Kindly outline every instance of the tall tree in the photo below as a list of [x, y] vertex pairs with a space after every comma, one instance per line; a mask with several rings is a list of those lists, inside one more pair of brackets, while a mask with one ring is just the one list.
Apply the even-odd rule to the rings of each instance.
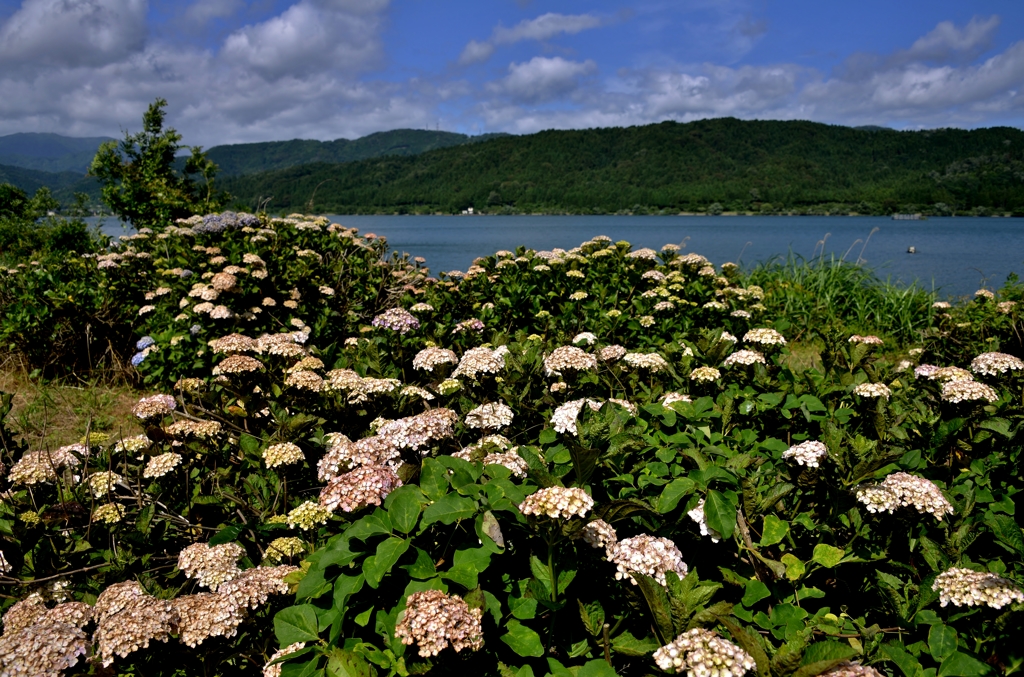
[[183, 172], [176, 168], [176, 156], [181, 147], [182, 136], [173, 128], [164, 129], [166, 99], [158, 98], [147, 110], [143, 117], [143, 131], [133, 135], [126, 132], [123, 141], [103, 143], [93, 161], [89, 173], [101, 181], [104, 201], [118, 217], [139, 227], [162, 224], [198, 213], [209, 213], [220, 208], [228, 196], [213, 189], [217, 168], [199, 146], [190, 147], [191, 155], [186, 159]]

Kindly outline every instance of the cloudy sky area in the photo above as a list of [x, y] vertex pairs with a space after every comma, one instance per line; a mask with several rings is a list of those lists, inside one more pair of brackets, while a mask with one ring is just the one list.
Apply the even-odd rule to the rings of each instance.
[[0, 0], [0, 134], [29, 131], [118, 136], [125, 130], [138, 131], [144, 108], [158, 96], [169, 100], [168, 121], [184, 135], [184, 143], [205, 145], [298, 138], [351, 138], [395, 128], [430, 128], [470, 133], [495, 132], [528, 133], [544, 129], [621, 126], [725, 116], [753, 119], [803, 119], [847, 125], [880, 124], [898, 128], [1024, 126], [1024, 3], [1014, 0], [859, 0], [855, 3], [807, 0], [323, 0]]

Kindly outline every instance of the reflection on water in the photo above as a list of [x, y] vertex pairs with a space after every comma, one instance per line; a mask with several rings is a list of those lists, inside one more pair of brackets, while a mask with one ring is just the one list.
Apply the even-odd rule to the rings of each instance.
[[[703, 254], [717, 264], [731, 260], [748, 266], [790, 252], [809, 258], [822, 254], [868, 263], [880, 276], [907, 283], [917, 280], [927, 288], [937, 288], [946, 295], [970, 295], [983, 284], [998, 288], [1010, 272], [1024, 272], [1024, 219], [952, 217], [915, 221], [895, 221], [885, 217], [807, 217], [761, 216], [739, 217], [659, 216], [328, 216], [334, 221], [387, 237], [392, 249], [425, 258], [433, 271], [468, 268], [474, 258], [523, 245], [536, 249], [570, 248], [599, 234], [630, 241], [634, 246], [658, 248], [667, 243], [685, 244], [685, 251]], [[127, 233], [116, 219], [106, 219], [101, 230], [114, 236]], [[906, 253], [909, 247], [915, 247], [916, 254]]]

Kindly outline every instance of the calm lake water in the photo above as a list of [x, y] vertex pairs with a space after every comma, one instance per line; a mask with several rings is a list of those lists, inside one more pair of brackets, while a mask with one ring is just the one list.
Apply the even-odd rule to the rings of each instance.
[[[922, 221], [895, 221], [886, 217], [684, 216], [328, 216], [332, 221], [387, 237], [391, 249], [426, 258], [431, 271], [466, 270], [474, 258], [523, 245], [534, 249], [571, 248], [597, 235], [627, 240], [637, 247], [659, 248], [666, 243], [685, 244], [685, 251], [702, 254], [718, 265], [729, 260], [748, 266], [791, 252], [807, 258], [821, 253], [823, 238], [825, 254], [866, 263], [882, 277], [903, 283], [917, 282], [946, 296], [970, 295], [982, 285], [998, 288], [1012, 271], [1024, 275], [1024, 218], [933, 218]], [[103, 231], [116, 236], [125, 232], [115, 220], [104, 224]], [[905, 253], [909, 246], [915, 246], [918, 254]]]

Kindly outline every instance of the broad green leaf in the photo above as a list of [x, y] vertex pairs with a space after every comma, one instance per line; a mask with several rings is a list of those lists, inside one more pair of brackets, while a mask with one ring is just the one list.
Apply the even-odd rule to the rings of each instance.
[[470, 498], [461, 496], [451, 492], [425, 509], [421, 522], [421, 529], [435, 522], [440, 522], [444, 524], [451, 524], [460, 520], [472, 517], [477, 509], [477, 502]]
[[394, 528], [403, 533], [410, 533], [415, 527], [426, 499], [417, 485], [405, 485], [392, 492], [385, 501], [385, 506]]
[[506, 626], [508, 631], [500, 639], [519, 655], [526, 657], [539, 657], [543, 655], [544, 649], [539, 634], [515, 620], [509, 620]]
[[1017, 524], [1014, 518], [1004, 515], [999, 515], [988, 513], [985, 518], [985, 523], [992, 531], [996, 539], [1019, 554], [1024, 554], [1024, 536], [1021, 529]]
[[387, 574], [409, 547], [412, 539], [402, 539], [392, 536], [380, 543], [377, 548], [375, 555], [369, 557], [364, 561], [362, 570], [367, 584], [376, 589], [383, 578]]
[[817, 544], [814, 549], [812, 559], [815, 562], [827, 568], [833, 568], [838, 565], [845, 555], [845, 551], [830, 545], [824, 544]]
[[538, 440], [540, 444], [545, 445], [553, 443], [557, 438], [557, 434], [555, 430], [550, 428], [548, 428], [541, 431], [539, 435]]
[[244, 525], [231, 525], [220, 530], [212, 537], [210, 539], [208, 543], [211, 547], [217, 545], [228, 543], [236, 540], [245, 528]]
[[956, 651], [958, 647], [958, 637], [955, 629], [947, 625], [942, 624], [938, 624], [931, 627], [928, 634], [928, 644], [931, 655], [936, 661], [941, 662], [953, 655]]
[[420, 471], [419, 486], [429, 499], [436, 501], [442, 498], [448, 492], [449, 486], [447, 473], [447, 469], [432, 457], [424, 458]]
[[436, 573], [436, 568], [432, 557], [425, 551], [417, 547], [414, 549], [416, 553], [416, 561], [412, 564], [401, 567], [414, 579], [425, 579], [433, 577]]
[[766, 546], [774, 545], [782, 541], [785, 536], [789, 533], [789, 523], [781, 519], [774, 515], [771, 514], [764, 516], [762, 536], [759, 545]]
[[533, 598], [521, 597], [509, 597], [509, 605], [512, 615], [516, 618], [523, 620], [533, 619], [536, 615], [536, 611], [538, 604], [537, 600]]
[[659, 648], [658, 642], [653, 637], [646, 637], [642, 639], [637, 638], [627, 631], [625, 631], [611, 639], [611, 644], [612, 650], [618, 653], [629, 656], [648, 656]]
[[803, 665], [808, 665], [819, 662], [833, 660], [842, 660], [849, 659], [857, 653], [850, 645], [830, 640], [817, 642], [810, 645], [805, 649], [801, 660]]
[[762, 582], [754, 580], [747, 580], [745, 587], [745, 593], [741, 601], [744, 606], [749, 608], [761, 600], [770, 596], [770, 591]]
[[316, 613], [316, 607], [307, 604], [289, 607], [282, 610], [275, 615], [274, 620], [275, 633], [279, 644], [285, 646], [300, 642], [314, 642], [318, 640], [318, 619]]
[[882, 651], [893, 660], [903, 673], [905, 677], [919, 677], [923, 669], [920, 663], [901, 645], [895, 642], [892, 642], [882, 645]]
[[239, 445], [244, 453], [250, 456], [255, 456], [259, 455], [261, 445], [258, 439], [247, 433], [243, 433], [239, 438]]
[[733, 533], [736, 523], [736, 516], [737, 506], [728, 496], [716, 490], [709, 490], [705, 499], [704, 510], [706, 520], [708, 527], [720, 533], [723, 538], [729, 538]]
[[601, 659], [587, 661], [577, 672], [575, 677], [617, 677], [616, 671], [605, 661]]
[[967, 654], [957, 651], [944, 660], [939, 667], [938, 677], [979, 677], [990, 674], [992, 670], [988, 665]]
[[665, 514], [675, 509], [679, 503], [681, 499], [692, 494], [695, 488], [695, 483], [688, 478], [677, 478], [665, 486], [658, 500], [657, 509], [659, 513]]
[[328, 663], [325, 671], [329, 677], [376, 677], [377, 671], [360, 655], [352, 651], [348, 651], [334, 646], [328, 656]]

